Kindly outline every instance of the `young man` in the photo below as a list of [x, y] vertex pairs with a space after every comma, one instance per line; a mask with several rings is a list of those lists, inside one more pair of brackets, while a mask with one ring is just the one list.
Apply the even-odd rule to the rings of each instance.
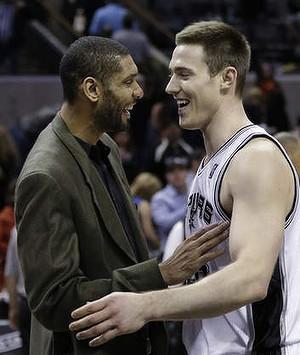
[[136, 209], [132, 202], [127, 181], [120, 160], [116, 145], [106, 132], [114, 132], [126, 127], [130, 112], [137, 100], [143, 96], [143, 92], [136, 80], [138, 71], [127, 49], [115, 41], [98, 37], [82, 37], [71, 45], [62, 59], [60, 67], [60, 74], [64, 92], [64, 102], [59, 113], [40, 135], [28, 156], [17, 183], [16, 196], [16, 217], [18, 233], [18, 244], [28, 300], [32, 312], [31, 355], [73, 355], [77, 354], [118, 355], [126, 348], [133, 355], [161, 354], [166, 352], [165, 336], [162, 324], [154, 323], [131, 335], [118, 338], [98, 349], [91, 349], [86, 342], [79, 342], [68, 329], [71, 311], [89, 301], [95, 300], [115, 291], [142, 291], [160, 289], [183, 280], [209, 259], [221, 254], [221, 250], [208, 252], [212, 246], [226, 237], [225, 225], [202, 230], [203, 238], [193, 237], [193, 242], [183, 244], [169, 260], [158, 265], [156, 259], [148, 260], [148, 253], [138, 220]]
[[80, 339], [90, 339], [90, 346], [98, 346], [119, 335], [137, 330], [147, 322], [160, 319], [188, 319], [184, 325], [184, 341], [189, 355], [218, 355], [249, 354], [263, 355], [286, 354], [293, 355], [300, 354], [300, 314], [299, 291], [300, 271], [299, 264], [300, 242], [299, 234], [300, 224], [299, 183], [294, 167], [279, 144], [261, 128], [252, 124], [244, 112], [241, 96], [250, 59], [250, 48], [244, 36], [230, 26], [220, 22], [197, 22], [177, 34], [175, 48], [170, 64], [171, 77], [166, 90], [177, 100], [180, 126], [187, 129], [200, 129], [203, 135], [207, 154], [200, 166], [190, 190], [185, 227], [186, 235], [205, 225], [218, 221], [231, 220], [229, 241], [224, 242], [226, 253], [208, 264], [186, 282], [190, 285], [173, 289], [140, 294], [116, 293], [78, 309], [72, 315], [75, 321], [70, 325]]

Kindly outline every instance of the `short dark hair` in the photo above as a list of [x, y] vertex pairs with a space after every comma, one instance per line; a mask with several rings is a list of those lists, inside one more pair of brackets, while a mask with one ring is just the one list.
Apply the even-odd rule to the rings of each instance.
[[64, 99], [71, 103], [76, 99], [78, 92], [78, 88], [80, 84], [86, 77], [91, 76], [99, 80], [105, 84], [110, 76], [121, 70], [120, 61], [122, 57], [129, 55], [128, 49], [117, 41], [111, 39], [95, 36], [84, 36], [73, 42], [62, 58], [59, 69], [59, 72], [63, 88]]
[[236, 69], [238, 74], [237, 77], [236, 94], [242, 97], [242, 92], [244, 87], [247, 73], [249, 71], [251, 51], [249, 44], [245, 36], [233, 27], [220, 21], [200, 21], [192, 24], [186, 27], [176, 35], [176, 45], [187, 44], [203, 45], [205, 56], [205, 61], [212, 77], [228, 66], [232, 66]]

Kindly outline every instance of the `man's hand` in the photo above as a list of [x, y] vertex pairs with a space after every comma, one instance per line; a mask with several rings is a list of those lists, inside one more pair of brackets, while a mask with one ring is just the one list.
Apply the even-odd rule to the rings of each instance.
[[72, 331], [77, 332], [76, 337], [79, 340], [94, 338], [89, 343], [90, 347], [95, 347], [101, 345], [114, 338], [121, 335], [135, 332], [143, 326], [147, 321], [145, 313], [146, 308], [145, 305], [145, 299], [142, 294], [120, 292], [116, 292], [95, 301], [90, 302], [74, 311], [71, 315], [75, 321], [70, 324], [69, 329]]
[[[134, 332], [141, 328], [148, 320], [146, 313], [148, 309], [146, 294], [127, 293], [123, 292], [121, 293], [117, 292], [95, 301], [90, 302], [72, 312], [72, 317], [75, 321], [70, 324], [70, 330], [76, 332], [76, 336], [78, 340], [92, 339], [89, 343], [90, 347], [98, 346], [120, 335]], [[197, 271], [207, 262], [222, 254], [224, 251], [219, 249], [211, 250], [229, 236], [229, 224], [228, 222], [208, 226], [184, 241], [175, 251], [173, 255], [167, 260], [160, 264], [160, 270], [165, 281], [170, 285], [180, 283]]]
[[224, 222], [222, 223], [209, 225], [209, 226], [202, 229], [183, 241], [176, 249], [170, 258], [159, 264], [160, 270], [163, 278], [167, 285], [173, 285], [181, 283], [190, 277], [202, 267], [207, 262], [214, 259], [223, 253], [223, 249], [213, 249], [220, 243], [226, 239], [229, 235], [229, 222]]

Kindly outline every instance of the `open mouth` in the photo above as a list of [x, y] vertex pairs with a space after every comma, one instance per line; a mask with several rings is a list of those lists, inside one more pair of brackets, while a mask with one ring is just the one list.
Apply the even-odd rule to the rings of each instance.
[[181, 115], [186, 107], [189, 105], [190, 101], [186, 99], [176, 99], [177, 104], [178, 108], [178, 112], [180, 116]]
[[122, 111], [122, 115], [127, 116], [125, 117], [129, 119], [131, 115], [130, 111], [132, 110], [134, 105], [130, 105], [132, 106], [129, 106], [123, 109]]
[[183, 108], [187, 106], [190, 102], [189, 100], [183, 99], [179, 99], [175, 100], [177, 101], [178, 108]]

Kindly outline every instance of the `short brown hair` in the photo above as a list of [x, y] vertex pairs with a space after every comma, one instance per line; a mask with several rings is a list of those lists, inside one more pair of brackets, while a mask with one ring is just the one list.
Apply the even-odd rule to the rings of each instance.
[[205, 56], [205, 61], [212, 77], [228, 66], [233, 66], [238, 72], [237, 78], [236, 93], [241, 97], [244, 86], [247, 72], [249, 71], [250, 63], [251, 50], [248, 42], [244, 35], [231, 26], [219, 21], [200, 21], [192, 24], [186, 27], [176, 35], [176, 45], [187, 44], [203, 45]]

